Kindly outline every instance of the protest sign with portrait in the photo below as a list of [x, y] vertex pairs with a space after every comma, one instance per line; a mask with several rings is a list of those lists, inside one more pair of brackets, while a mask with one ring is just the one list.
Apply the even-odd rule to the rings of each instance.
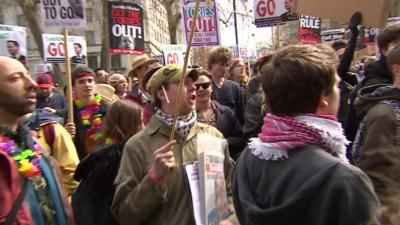
[[110, 53], [115, 54], [133, 54], [137, 55], [144, 54], [144, 37], [143, 14], [143, 8], [139, 5], [135, 3], [119, 2], [108, 2], [109, 10], [109, 27]]

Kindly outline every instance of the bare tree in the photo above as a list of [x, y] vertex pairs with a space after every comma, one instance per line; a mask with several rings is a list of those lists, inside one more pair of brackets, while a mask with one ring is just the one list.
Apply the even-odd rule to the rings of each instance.
[[162, 1], [166, 9], [167, 13], [168, 29], [169, 27], [170, 43], [173, 44], [177, 44], [177, 31], [178, 25], [180, 21], [181, 17], [179, 10], [179, 2], [172, 0], [164, 0]]
[[102, 10], [102, 15], [103, 13], [102, 20], [102, 31], [101, 46], [100, 67], [106, 70], [106, 71], [110, 71], [111, 67], [111, 64], [109, 50], [110, 45], [109, 42], [109, 25], [108, 18], [109, 20], [108, 5], [108, 1], [101, 0]]
[[[37, 46], [38, 46], [41, 57], [43, 58], [43, 46], [41, 34], [44, 33], [41, 20], [40, 21], [41, 16], [38, 12], [38, 5], [36, 0], [18, 0], [17, 2], [23, 12], [24, 15], [30, 31], [31, 31], [33, 37]], [[54, 76], [54, 78], [55, 82], [61, 86], [65, 86], [65, 79], [63, 75], [62, 74], [59, 64], [53, 64]]]

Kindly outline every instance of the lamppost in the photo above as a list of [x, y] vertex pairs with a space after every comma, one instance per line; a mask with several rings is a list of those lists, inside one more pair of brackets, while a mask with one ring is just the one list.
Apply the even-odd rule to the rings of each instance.
[[236, 5], [236, 0], [233, 0], [233, 8], [234, 24], [235, 36], [235, 40], [236, 46], [239, 52], [238, 38], [237, 23]]

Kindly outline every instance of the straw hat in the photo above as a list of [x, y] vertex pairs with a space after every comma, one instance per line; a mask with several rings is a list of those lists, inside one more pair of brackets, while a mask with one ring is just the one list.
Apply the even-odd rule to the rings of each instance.
[[149, 58], [148, 56], [144, 54], [145, 55], [136, 56], [133, 60], [131, 64], [131, 69], [128, 74], [128, 77], [130, 77], [134, 76], [134, 74], [139, 67], [150, 64], [156, 62], [158, 62], [158, 60]]
[[139, 85], [141, 90], [146, 91], [146, 85], [151, 76], [159, 69], [164, 66], [158, 62], [158, 61], [148, 65], [148, 69], [145, 75], [142, 80], [142, 81]]
[[105, 84], [96, 84], [96, 93], [100, 95], [104, 101], [105, 101], [112, 104], [113, 103], [119, 99], [119, 97], [115, 94], [115, 90], [111, 85]]

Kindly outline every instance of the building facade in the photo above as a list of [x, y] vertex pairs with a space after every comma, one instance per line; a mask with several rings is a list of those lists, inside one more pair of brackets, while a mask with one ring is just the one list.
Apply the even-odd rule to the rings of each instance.
[[[151, 56], [162, 55], [162, 46], [170, 43], [166, 10], [162, 3], [162, 0], [139, 0], [135, 1], [144, 8], [145, 46], [145, 53]], [[86, 9], [87, 27], [80, 29], [69, 29], [69, 35], [85, 36], [87, 44], [87, 62], [90, 67], [94, 69], [100, 66], [101, 47], [103, 30], [107, 32], [109, 28], [103, 29], [103, 11], [102, 6], [104, 0], [86, 0]], [[27, 28], [27, 46], [28, 68], [32, 68], [37, 64], [43, 64], [37, 44], [35, 42], [22, 11], [15, 0], [1, 0], [5, 2], [0, 7], [0, 24], [21, 26]], [[123, 73], [128, 72], [130, 65], [130, 60], [135, 56], [123, 55], [110, 55], [111, 59], [111, 70]], [[54, 29], [44, 28], [44, 33], [56, 34], [60, 34], [62, 29]], [[182, 29], [178, 29], [178, 41], [182, 42]]]

